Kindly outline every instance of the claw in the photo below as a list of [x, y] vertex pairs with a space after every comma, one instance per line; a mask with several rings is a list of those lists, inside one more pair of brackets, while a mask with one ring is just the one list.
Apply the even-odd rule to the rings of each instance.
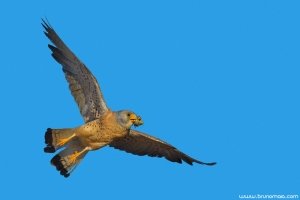
[[76, 150], [75, 153], [70, 156], [68, 161], [71, 163], [75, 163], [75, 162], [77, 158], [80, 154], [80, 152], [79, 154]]

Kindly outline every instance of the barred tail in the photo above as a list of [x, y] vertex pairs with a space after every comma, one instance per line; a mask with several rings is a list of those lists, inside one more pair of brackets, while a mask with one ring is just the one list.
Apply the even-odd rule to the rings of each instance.
[[65, 139], [69, 137], [76, 132], [76, 128], [57, 129], [54, 129], [48, 128], [45, 134], [45, 144], [48, 145], [44, 148], [44, 152], [49, 153], [53, 153], [57, 150], [61, 148], [66, 146], [67, 142], [65, 145], [61, 146], [59, 146], [57, 145], [60, 139]]
[[69, 159], [72, 154], [76, 151], [79, 152], [83, 150], [85, 148], [81, 146], [68, 145], [67, 147], [52, 158], [50, 162], [51, 164], [51, 165], [55, 166], [58, 171], [60, 171], [60, 174], [65, 177], [69, 177], [71, 173], [75, 170], [78, 165], [82, 160], [84, 157], [88, 152], [89, 151], [86, 151], [79, 155], [75, 162], [70, 162]]

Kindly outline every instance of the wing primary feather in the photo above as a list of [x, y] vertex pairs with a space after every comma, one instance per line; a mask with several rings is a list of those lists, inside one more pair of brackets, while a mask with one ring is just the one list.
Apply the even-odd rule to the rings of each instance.
[[94, 120], [99, 118], [109, 111], [109, 109], [106, 104], [98, 83], [96, 79], [91, 72], [76, 56], [65, 44], [57, 34], [52, 27], [47, 18], [46, 20], [42, 19], [42, 25], [45, 30], [44, 33], [46, 36], [53, 44], [48, 46], [52, 52], [52, 56], [56, 61], [62, 65], [63, 72], [73, 78], [66, 78], [69, 83], [69, 85], [73, 84], [75, 88], [82, 88], [77, 93], [73, 93], [73, 90], [69, 87], [72, 95], [79, 108], [80, 112], [86, 123]]
[[181, 155], [181, 159], [185, 162], [190, 165], [193, 165], [193, 163], [189, 158], [184, 155]]
[[180, 151], [171, 145], [159, 139], [154, 137], [147, 134], [142, 133], [135, 130], [130, 130], [129, 134], [123, 138], [119, 138], [110, 143], [109, 146], [135, 155], [141, 155], [139, 156], [147, 155], [151, 157], [157, 157], [159, 158], [164, 157], [168, 160], [172, 162], [182, 163], [183, 161], [192, 166], [194, 162], [199, 164], [211, 166], [216, 164], [216, 162], [208, 163], [202, 162], [192, 158], [185, 154]]

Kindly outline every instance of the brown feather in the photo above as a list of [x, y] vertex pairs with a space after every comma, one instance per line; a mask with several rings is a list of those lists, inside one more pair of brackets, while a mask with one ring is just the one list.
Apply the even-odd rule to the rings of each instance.
[[182, 163], [182, 160], [187, 163], [191, 165], [194, 161], [199, 164], [210, 165], [215, 165], [215, 162], [211, 163], [205, 163], [197, 160], [188, 156], [177, 149], [171, 145], [159, 139], [149, 135], [134, 130], [130, 130], [129, 134], [122, 138], [115, 139], [114, 141], [109, 144], [110, 147], [114, 147], [116, 149], [122, 150], [132, 154], [142, 156], [147, 155], [151, 157], [164, 157], [168, 160], [172, 162]]
[[53, 58], [59, 63], [63, 66], [63, 71], [66, 75], [66, 78], [69, 83], [69, 87], [74, 98], [86, 123], [94, 120], [98, 119], [106, 113], [109, 109], [106, 104], [98, 83], [96, 79], [89, 70], [76, 56], [64, 43], [56, 33], [52, 27], [42, 19], [43, 23], [42, 24], [46, 31], [45, 34], [55, 46], [49, 45], [47, 46], [51, 49]]
[[49, 153], [53, 153], [57, 150], [63, 147], [65, 146], [59, 146], [55, 145], [59, 142], [60, 139], [65, 139], [69, 137], [73, 134], [75, 133], [76, 128], [57, 129], [54, 129], [48, 128], [45, 134], [45, 144], [48, 145], [44, 148], [44, 152]]

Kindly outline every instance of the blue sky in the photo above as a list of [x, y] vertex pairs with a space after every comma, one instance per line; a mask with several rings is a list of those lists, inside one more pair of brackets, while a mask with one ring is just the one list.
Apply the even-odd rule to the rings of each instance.
[[[1, 44], [0, 56], [2, 77], [0, 81], [1, 87], [1, 160], [0, 199], [6, 199], [207, 199], [238, 199], [238, 195], [249, 194], [300, 194], [299, 152], [300, 110], [300, 22], [300, 1], [89, 1], [52, 1], [1, 1], [0, 6]], [[83, 124], [83, 120], [71, 95], [60, 66], [51, 56], [47, 45], [51, 42], [44, 36], [41, 21], [45, 14], [56, 31], [73, 52], [88, 66], [98, 80], [108, 106], [113, 110], [130, 109], [143, 117], [145, 124], [137, 129], [164, 140], [190, 156], [205, 162], [219, 162], [215, 167], [171, 163], [164, 159], [134, 156], [108, 147], [89, 153], [68, 180], [62, 177], [49, 162], [53, 155], [44, 153], [44, 133], [47, 128], [62, 128], [75, 127]]]

